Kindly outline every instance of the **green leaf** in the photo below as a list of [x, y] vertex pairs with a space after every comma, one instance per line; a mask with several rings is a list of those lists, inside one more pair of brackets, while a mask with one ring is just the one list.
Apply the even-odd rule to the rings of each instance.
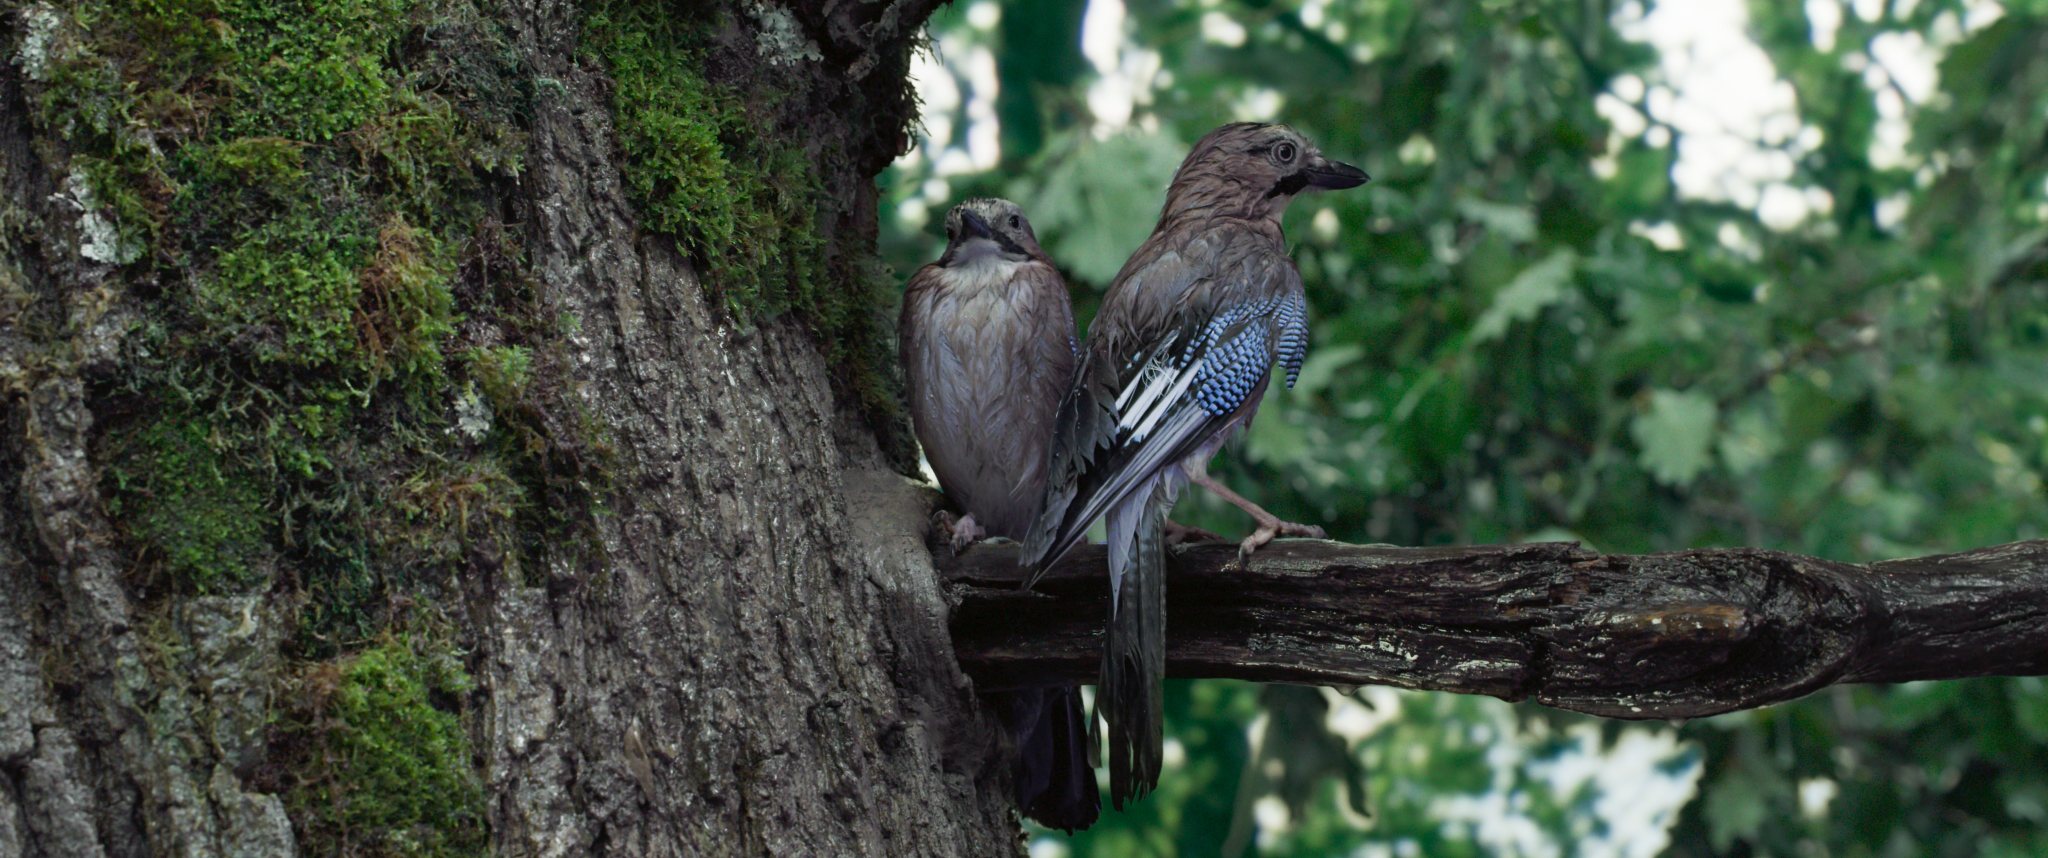
[[1783, 439], [1777, 424], [1760, 410], [1752, 408], [1743, 410], [1731, 417], [1728, 429], [1720, 435], [1717, 446], [1722, 460], [1730, 472], [1739, 475], [1747, 474], [1763, 465], [1779, 453], [1783, 446]]
[[1528, 242], [1536, 237], [1536, 215], [1530, 207], [1506, 204], [1473, 198], [1460, 198], [1455, 205], [1458, 214], [1484, 226], [1489, 230], [1512, 242]]
[[1560, 248], [1541, 261], [1525, 269], [1495, 296], [1492, 303], [1473, 326], [1470, 342], [1475, 343], [1497, 338], [1503, 334], [1512, 322], [1533, 320], [1538, 313], [1567, 295], [1578, 254], [1568, 248]]
[[2039, 677], [2023, 677], [2014, 681], [2011, 691], [2014, 703], [2015, 719], [2022, 730], [2035, 742], [2048, 742], [2048, 683]]
[[1330, 384], [1338, 371], [1356, 364], [1364, 355], [1364, 346], [1356, 343], [1340, 343], [1325, 347], [1312, 348], [1300, 371], [1293, 389], [1303, 395], [1321, 390]]
[[1737, 838], [1748, 838], [1760, 830], [1771, 809], [1767, 804], [1765, 792], [1738, 778], [1723, 778], [1713, 782], [1706, 790], [1703, 811], [1709, 827], [1709, 837], [1716, 850], [1724, 850]]
[[1651, 392], [1649, 409], [1632, 420], [1631, 432], [1640, 450], [1637, 462], [1662, 484], [1683, 487], [1697, 477], [1711, 462], [1710, 443], [1714, 441], [1718, 410], [1712, 398], [1697, 392], [1658, 389]]
[[1011, 183], [1008, 192], [1029, 213], [1035, 232], [1048, 252], [1077, 278], [1106, 286], [1150, 232], [1159, 215], [1165, 188], [1186, 151], [1186, 145], [1164, 134], [1127, 133], [1096, 142], [1085, 130], [1068, 134], [1064, 151], [1048, 160], [1050, 165], [1039, 173], [1043, 179], [1022, 178]]

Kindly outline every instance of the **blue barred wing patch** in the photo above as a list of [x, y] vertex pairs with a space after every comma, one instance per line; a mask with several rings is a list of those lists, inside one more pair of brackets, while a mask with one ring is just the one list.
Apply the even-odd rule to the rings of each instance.
[[1305, 294], [1297, 289], [1283, 298], [1277, 311], [1276, 326], [1279, 331], [1278, 358], [1285, 372], [1287, 388], [1291, 390], [1294, 386], [1307, 352], [1307, 336]]
[[1276, 357], [1285, 371], [1289, 388], [1293, 386], [1306, 353], [1305, 301], [1299, 292], [1272, 296], [1262, 301], [1234, 306], [1212, 317], [1182, 361], [1199, 359], [1199, 364], [1187, 393], [1205, 412], [1219, 417], [1230, 414], [1243, 405], [1269, 371]]
[[1212, 320], [1204, 336], [1209, 342], [1188, 393], [1209, 414], [1220, 417], [1232, 413], [1242, 405], [1270, 369], [1273, 355], [1269, 323], [1265, 323], [1263, 308], [1254, 306], [1234, 309]]

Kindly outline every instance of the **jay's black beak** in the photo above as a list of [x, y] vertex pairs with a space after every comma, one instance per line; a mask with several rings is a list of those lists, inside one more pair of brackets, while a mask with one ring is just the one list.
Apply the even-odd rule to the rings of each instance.
[[970, 211], [961, 211], [963, 237], [972, 236], [983, 238], [994, 238], [991, 228], [983, 218], [974, 212]]
[[1353, 188], [1368, 182], [1370, 178], [1365, 172], [1354, 166], [1341, 162], [1320, 158], [1302, 168], [1308, 179], [1308, 184], [1317, 188], [1331, 190]]

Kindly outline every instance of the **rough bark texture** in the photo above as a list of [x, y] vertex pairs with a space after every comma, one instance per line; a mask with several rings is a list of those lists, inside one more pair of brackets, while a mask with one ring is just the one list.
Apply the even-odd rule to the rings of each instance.
[[996, 855], [1016, 847], [999, 767], [987, 753], [958, 753], [990, 739], [985, 726], [970, 721], [971, 693], [949, 657], [944, 608], [921, 538], [929, 499], [889, 470], [868, 436], [840, 422], [822, 360], [800, 334], [778, 324], [744, 337], [712, 315], [693, 276], [660, 241], [639, 241], [613, 165], [600, 79], [569, 60], [574, 6], [558, 6], [517, 23], [541, 74], [564, 82], [561, 92], [543, 96], [534, 125], [531, 255], [537, 273], [584, 322], [582, 380], [622, 451], [624, 485], [602, 525], [607, 568], [571, 571], [581, 579], [561, 590], [501, 585], [483, 599], [491, 667], [494, 792], [501, 796], [500, 852], [577, 855], [601, 846], [623, 855], [791, 854]]
[[[921, 550], [925, 502], [871, 448], [841, 452], [832, 443], [835, 406], [815, 350], [787, 329], [768, 329], [745, 341], [710, 317], [692, 277], [651, 242], [633, 247], [631, 217], [605, 167], [608, 144], [589, 80], [564, 67], [565, 103], [542, 107], [535, 145], [555, 167], [538, 176], [536, 263], [546, 281], [567, 287], [592, 331], [591, 393], [610, 410], [635, 479], [606, 523], [610, 584], [583, 588], [571, 607], [514, 598], [504, 624], [506, 674], [547, 677], [526, 696], [568, 720], [509, 718], [499, 748], [554, 758], [532, 766], [507, 833], [528, 828], [553, 838], [589, 817], [594, 828], [617, 814], [624, 829], [609, 838], [625, 854], [653, 854], [675, 841], [683, 853], [986, 854], [1012, 839], [994, 769], [945, 775], [946, 744], [971, 738], [956, 720], [970, 706], [966, 686], [944, 663], [948, 642], [935, 635], [945, 611]], [[576, 807], [560, 775], [589, 769], [587, 758], [621, 758], [598, 790], [609, 806]], [[530, 744], [549, 734], [566, 739], [551, 754]], [[560, 632], [533, 637], [526, 622], [544, 620]], [[567, 21], [535, 31], [565, 33]]]
[[[944, 599], [924, 545], [930, 494], [894, 473], [878, 446], [873, 417], [848, 406], [815, 342], [789, 321], [745, 331], [708, 305], [698, 277], [670, 240], [642, 235], [623, 187], [603, 70], [577, 51], [579, 5], [547, 0], [509, 0], [500, 11], [520, 68], [535, 80], [522, 172], [502, 203], [523, 230], [523, 265], [552, 307], [579, 322], [567, 349], [576, 398], [609, 431], [613, 485], [587, 550], [544, 551], [544, 568], [516, 567], [486, 544], [474, 549], [446, 600], [476, 685], [461, 711], [487, 795], [492, 852], [510, 855], [1001, 855], [1020, 851], [997, 735], [952, 658]], [[89, 258], [86, 220], [59, 187], [70, 143], [30, 121], [21, 61], [0, 68], [0, 183], [13, 236], [0, 271], [0, 685], [0, 856], [293, 855], [305, 828], [276, 793], [266, 729], [287, 680], [283, 641], [297, 622], [289, 584], [249, 595], [180, 595], [132, 578], [140, 561], [109, 519], [94, 450], [93, 378], [124, 372], [115, 353], [138, 318], [128, 267]], [[872, 178], [901, 140], [829, 147], [834, 137], [887, 121], [865, 101], [814, 91], [786, 110], [825, 130], [812, 154], [834, 204], [819, 226], [872, 243]], [[845, 78], [857, 66], [875, 89], [900, 93], [908, 48], [930, 3], [806, 6], [799, 17], [828, 56], [806, 75]], [[7, 45], [21, 51], [48, 6], [8, 10]], [[747, 19], [733, 15], [729, 39], [745, 44]]]
[[[1879, 682], [2048, 673], [2048, 541], [2031, 541], [1961, 553], [1857, 566], [1773, 551], [1713, 549], [1636, 556], [1595, 554], [1568, 543], [1421, 549], [1352, 546], [1317, 540], [1281, 540], [1261, 549], [1248, 570], [1235, 568], [1235, 545], [1194, 545], [1169, 560], [1168, 674], [1337, 685], [1379, 684], [1492, 695], [1615, 718], [1688, 718], [1784, 702], [1837, 682]], [[1099, 545], [1075, 551], [1029, 594], [1017, 590], [1016, 549], [985, 545], [972, 548], [947, 570], [964, 600], [953, 621], [962, 665], [986, 688], [1092, 678], [1107, 599], [1106, 567]]]

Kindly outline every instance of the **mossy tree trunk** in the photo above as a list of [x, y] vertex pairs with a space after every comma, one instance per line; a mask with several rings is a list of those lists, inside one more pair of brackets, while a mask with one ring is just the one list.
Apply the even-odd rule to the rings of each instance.
[[930, 498], [901, 477], [906, 441], [892, 398], [874, 243], [873, 177], [902, 146], [912, 109], [903, 75], [929, 2], [800, 4], [426, 0], [260, 3], [249, 0], [97, 0], [0, 4], [0, 195], [0, 855], [995, 855], [1019, 851], [995, 735], [951, 657], [944, 602], [922, 541]]

